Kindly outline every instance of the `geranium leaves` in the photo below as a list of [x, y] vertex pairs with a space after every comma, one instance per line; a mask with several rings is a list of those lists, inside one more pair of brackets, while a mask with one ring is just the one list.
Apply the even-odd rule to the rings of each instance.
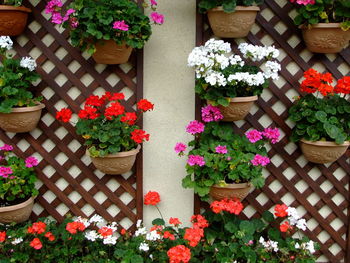
[[260, 6], [263, 2], [263, 0], [201, 0], [198, 5], [200, 14], [201, 13], [205, 13], [209, 10], [216, 7], [221, 6], [222, 6], [225, 12], [230, 13], [228, 12], [232, 12], [235, 10], [236, 6], [251, 6], [255, 4]]

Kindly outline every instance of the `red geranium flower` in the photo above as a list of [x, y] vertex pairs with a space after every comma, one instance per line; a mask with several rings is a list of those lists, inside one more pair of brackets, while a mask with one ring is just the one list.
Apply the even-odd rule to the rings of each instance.
[[339, 80], [334, 90], [335, 94], [336, 93], [350, 94], [350, 76], [346, 76]]
[[141, 111], [145, 112], [149, 110], [153, 110], [154, 106], [154, 104], [153, 104], [146, 99], [141, 99], [137, 104], [138, 109], [143, 110]]
[[122, 93], [114, 93], [110, 98], [111, 101], [118, 100], [124, 100], [125, 98], [124, 94]]
[[225, 211], [230, 213], [232, 214], [236, 214], [236, 215], [240, 214], [243, 209], [243, 206], [239, 199], [232, 200], [230, 199], [224, 199], [220, 201], [214, 201], [210, 206], [213, 212], [216, 213], [220, 213], [221, 211]]
[[160, 201], [160, 196], [158, 192], [153, 191], [149, 191], [144, 197], [144, 204], [147, 205], [157, 205]]
[[28, 227], [27, 232], [31, 234], [41, 234], [45, 232], [46, 230], [46, 224], [44, 222], [40, 222], [40, 221], [38, 222], [34, 222], [32, 226]]
[[6, 231], [2, 231], [1, 233], [0, 231], [0, 243], [4, 242], [6, 238]]
[[131, 139], [135, 141], [135, 142], [139, 144], [140, 143], [141, 143], [145, 140], [149, 141], [149, 136], [151, 135], [147, 134], [146, 133], [146, 132], [140, 129], [136, 129], [132, 132], [131, 133]]
[[102, 234], [100, 235], [103, 236], [105, 239], [105, 237], [110, 236], [113, 234], [113, 230], [112, 229], [105, 226], [101, 228], [98, 230], [98, 233]]
[[88, 106], [85, 106], [84, 109], [80, 110], [79, 115], [78, 113], [79, 118], [84, 119], [95, 119], [99, 117], [100, 115], [101, 114], [97, 113], [98, 110], [96, 108]]
[[120, 235], [125, 235], [127, 231], [123, 228], [120, 233], [122, 234]]
[[78, 230], [79, 231], [84, 231], [86, 227], [85, 226], [82, 222], [69, 222], [68, 224], [67, 222], [66, 229], [67, 231], [72, 234], [76, 234]]
[[30, 246], [37, 250], [40, 250], [42, 248], [42, 244], [39, 238], [35, 238], [30, 242]]
[[123, 114], [125, 110], [124, 106], [123, 106], [118, 102], [113, 102], [110, 107], [106, 108], [104, 115], [105, 115], [106, 119], [111, 120], [113, 116], [118, 116]]
[[127, 123], [129, 125], [134, 125], [137, 119], [137, 116], [135, 112], [127, 112], [121, 119], [121, 121]]
[[193, 215], [191, 218], [191, 222], [193, 223], [193, 227], [196, 228], [203, 228], [203, 229], [209, 226], [209, 224], [207, 220], [203, 216], [199, 215]]
[[288, 208], [285, 204], [279, 205], [280, 204], [276, 205], [274, 210], [275, 212], [275, 216], [278, 217], [286, 217], [288, 214], [288, 212], [286, 211]]
[[48, 238], [49, 241], [54, 241], [55, 239], [55, 237], [51, 232], [47, 232], [47, 234], [46, 232], [44, 236], [47, 238]]
[[175, 236], [170, 232], [169, 231], [165, 231], [163, 234], [163, 237], [171, 240], [175, 240]]
[[170, 217], [169, 222], [169, 224], [174, 224], [172, 225], [177, 226], [183, 223], [177, 218], [174, 218]]
[[93, 95], [89, 96], [86, 100], [85, 105], [100, 107], [101, 106], [105, 103], [105, 101], [103, 97], [101, 99], [100, 97], [95, 95]]
[[189, 262], [191, 258], [191, 254], [190, 249], [186, 247], [183, 245], [178, 245], [174, 247], [173, 247], [168, 250], [167, 254], [169, 258], [169, 263], [187, 263]]
[[189, 241], [189, 246], [194, 247], [196, 247], [200, 241], [203, 236], [204, 238], [204, 230], [201, 228], [187, 228], [185, 232], [184, 239]]
[[56, 119], [60, 121], [67, 122], [69, 122], [71, 118], [72, 114], [72, 111], [71, 110], [66, 108], [62, 108], [60, 111], [56, 112]]
[[291, 227], [288, 221], [285, 221], [284, 223], [280, 225], [280, 231], [282, 232], [286, 232], [290, 229], [293, 229], [292, 225]]

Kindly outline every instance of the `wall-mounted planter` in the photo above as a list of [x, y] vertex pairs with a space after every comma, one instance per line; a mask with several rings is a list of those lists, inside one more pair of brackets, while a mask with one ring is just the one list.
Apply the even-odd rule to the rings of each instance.
[[97, 169], [106, 174], [110, 174], [115, 175], [122, 174], [130, 171], [132, 168], [135, 162], [137, 153], [140, 151], [141, 147], [139, 144], [138, 147], [135, 149], [125, 152], [120, 152], [115, 154], [111, 154], [101, 157], [92, 157], [87, 149], [86, 153], [90, 156], [92, 162]]
[[228, 13], [224, 12], [222, 7], [214, 8], [208, 11], [208, 17], [209, 23], [213, 31], [214, 35], [219, 37], [226, 38], [239, 38], [246, 37], [250, 31], [255, 21], [257, 14], [260, 10], [260, 8], [256, 6], [247, 6], [249, 7], [241, 6], [237, 6], [234, 12]]
[[237, 198], [241, 201], [248, 195], [252, 188], [252, 185], [249, 183], [242, 183], [236, 184], [232, 183], [234, 184], [227, 184], [223, 186], [216, 184], [212, 186], [211, 186], [209, 194], [212, 198], [213, 200], [217, 200], [219, 201], [225, 199], [233, 199]]
[[350, 30], [344, 31], [340, 28], [340, 23], [321, 23], [313, 25], [311, 28], [301, 26], [302, 31], [304, 40], [308, 50], [315, 53], [338, 53], [342, 51], [349, 43], [350, 39]]
[[13, 108], [11, 113], [0, 113], [0, 128], [7, 132], [20, 133], [30, 132], [36, 128], [41, 116], [42, 110], [46, 105], [40, 103], [36, 106], [30, 107], [23, 107]]
[[300, 146], [303, 153], [306, 159], [311, 162], [316, 163], [324, 164], [325, 163], [330, 163], [334, 162], [338, 159], [343, 155], [344, 155], [347, 149], [350, 144], [350, 142], [345, 142], [339, 145], [334, 142], [326, 141], [317, 141], [313, 142], [302, 139], [300, 142]]
[[132, 52], [132, 48], [131, 47], [126, 45], [125, 43], [121, 45], [118, 45], [115, 41], [111, 40], [106, 40], [108, 41], [101, 41], [95, 44], [96, 51], [92, 56], [96, 63], [101, 64], [122, 64], [128, 62], [130, 56]]
[[21, 34], [25, 28], [26, 27], [28, 15], [31, 11], [30, 9], [22, 6], [17, 7], [13, 6], [4, 5], [0, 5], [0, 35], [3, 36], [16, 36]]
[[0, 223], [7, 224], [14, 222], [16, 223], [20, 223], [28, 220], [33, 208], [34, 202], [35, 197], [30, 197], [29, 199], [19, 204], [10, 206], [0, 207]]

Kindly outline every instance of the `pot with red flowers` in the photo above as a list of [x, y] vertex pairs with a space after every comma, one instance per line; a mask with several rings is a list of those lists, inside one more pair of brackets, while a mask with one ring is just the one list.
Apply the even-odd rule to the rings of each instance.
[[[194, 136], [194, 139], [186, 145], [182, 143], [177, 143], [174, 150], [181, 156], [185, 155], [188, 157], [186, 166], [187, 176], [181, 181], [184, 188], [193, 188], [195, 192], [205, 201], [209, 201], [209, 196], [216, 200], [221, 200], [225, 198], [235, 198], [244, 199], [253, 187], [260, 188], [264, 185], [264, 178], [262, 174], [262, 168], [271, 162], [267, 155], [267, 151], [264, 145], [265, 140], [269, 140], [273, 143], [277, 143], [280, 135], [279, 130], [275, 128], [267, 128], [263, 131], [251, 130], [247, 132], [244, 137], [234, 133], [231, 123], [218, 123], [223, 117], [218, 108], [210, 105], [202, 108], [202, 122], [196, 121], [191, 121], [186, 128], [186, 131]], [[187, 147], [191, 147], [189, 152], [185, 154]]]
[[14, 222], [17, 223], [27, 221], [31, 213], [34, 203], [34, 198], [38, 195], [38, 191], [35, 187], [35, 183], [37, 179], [33, 166], [34, 167], [38, 165], [38, 160], [32, 156], [28, 157], [24, 160], [12, 154], [13, 146], [4, 144], [0, 149], [2, 154], [0, 156], [0, 223], [7, 224]]
[[[76, 132], [84, 138], [87, 149], [86, 153], [89, 155], [93, 163], [97, 169], [106, 174], [122, 174], [131, 170], [136, 159], [137, 154], [141, 148], [140, 144], [144, 141], [149, 141], [149, 135], [136, 124], [140, 114], [153, 109], [154, 105], [145, 99], [141, 99], [137, 104], [138, 114], [133, 111], [127, 112], [125, 107], [122, 104], [125, 97], [123, 93], [113, 93], [107, 92], [102, 96], [92, 95], [86, 99], [83, 109], [79, 111], [78, 116], [79, 120], [76, 124]], [[69, 122], [73, 112], [65, 107], [56, 113], [56, 119], [65, 122]]]
[[289, 109], [289, 118], [296, 123], [290, 139], [294, 142], [300, 142], [300, 146], [305, 158], [311, 162], [318, 163], [328, 163], [333, 162], [340, 158], [346, 151], [350, 143], [350, 123], [349, 119], [350, 109], [350, 103], [348, 99], [350, 92], [350, 76], [346, 76], [338, 80], [337, 84], [333, 87], [333, 76], [329, 73], [320, 73], [313, 69], [309, 69], [304, 74], [305, 79], [301, 84], [301, 91], [308, 94], [297, 98], [295, 104]]

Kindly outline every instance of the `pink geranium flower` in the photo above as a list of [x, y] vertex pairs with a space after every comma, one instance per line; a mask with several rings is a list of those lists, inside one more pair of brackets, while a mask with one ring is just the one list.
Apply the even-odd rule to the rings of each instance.
[[164, 15], [160, 14], [156, 12], [152, 12], [150, 16], [151, 16], [152, 22], [153, 20], [156, 24], [160, 24], [160, 25], [164, 23]]
[[219, 121], [223, 119], [223, 116], [220, 111], [218, 107], [215, 107], [211, 105], [207, 105], [201, 109], [202, 115], [202, 120], [205, 122]]
[[278, 142], [279, 141], [280, 133], [278, 128], [265, 128], [263, 132], [262, 133], [263, 136], [270, 140], [272, 144], [274, 144]]
[[205, 162], [204, 157], [197, 155], [190, 155], [189, 154], [187, 163], [191, 166], [197, 165], [200, 166], [204, 166], [205, 164]]
[[215, 149], [216, 153], [222, 154], [226, 154], [228, 151], [226, 146], [224, 146], [218, 145]]
[[124, 21], [124, 20], [120, 21], [115, 21], [113, 25], [113, 29], [118, 29], [122, 31], [128, 31], [129, 29], [129, 25], [127, 25]]
[[289, 0], [293, 3], [296, 2], [298, 4], [303, 5], [307, 6], [305, 5], [311, 4], [311, 5], [315, 4], [315, 0]]
[[0, 150], [7, 151], [12, 151], [13, 150], [13, 146], [6, 144], [4, 144], [1, 148], [0, 146]]
[[260, 155], [261, 154], [256, 154], [253, 160], [251, 160], [251, 163], [255, 166], [262, 165], [260, 166], [265, 166], [270, 163], [270, 159], [268, 157]]
[[182, 154], [186, 149], [186, 145], [182, 143], [178, 143], [176, 144], [174, 149], [177, 154]]
[[31, 156], [25, 159], [25, 166], [28, 168], [30, 168], [38, 165], [38, 161], [35, 157]]
[[196, 120], [192, 121], [191, 121], [186, 128], [186, 131], [191, 134], [193, 135], [195, 134], [202, 133], [204, 131], [205, 125], [202, 123]]
[[9, 178], [7, 177], [13, 173], [13, 172], [11, 168], [10, 167], [0, 166], [0, 176], [4, 178]]
[[52, 0], [48, 2], [45, 8], [45, 13], [48, 14], [54, 13], [58, 11], [63, 5], [62, 1], [60, 0]]
[[154, 0], [150, 0], [151, 5], [153, 6], [157, 5], [157, 2]]
[[252, 143], [254, 143], [262, 139], [262, 133], [256, 130], [252, 130], [245, 133], [245, 134], [248, 140]]

